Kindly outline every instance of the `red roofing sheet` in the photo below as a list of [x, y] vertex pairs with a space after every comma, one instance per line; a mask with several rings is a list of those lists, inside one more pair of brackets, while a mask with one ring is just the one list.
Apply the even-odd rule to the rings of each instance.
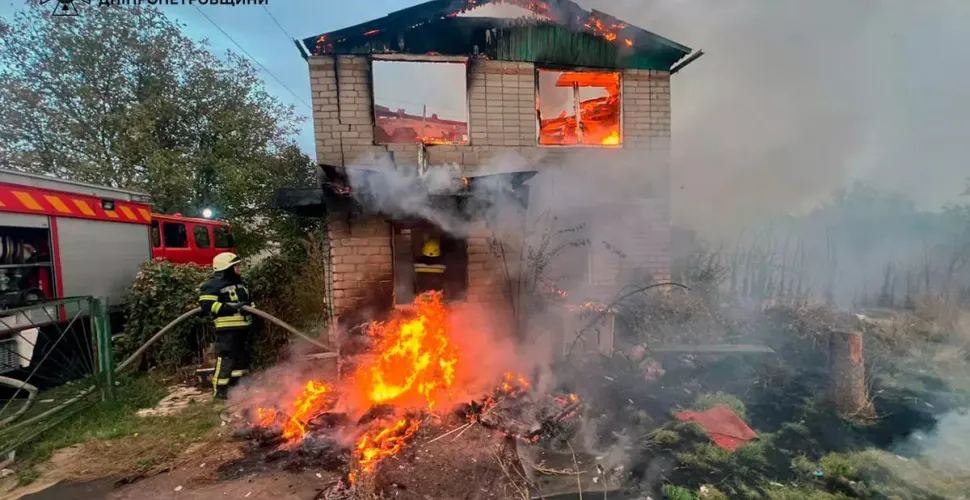
[[757, 438], [757, 434], [728, 406], [723, 403], [708, 410], [700, 412], [686, 411], [677, 413], [676, 417], [682, 421], [693, 421], [700, 425], [716, 445], [729, 451], [735, 451], [748, 441]]

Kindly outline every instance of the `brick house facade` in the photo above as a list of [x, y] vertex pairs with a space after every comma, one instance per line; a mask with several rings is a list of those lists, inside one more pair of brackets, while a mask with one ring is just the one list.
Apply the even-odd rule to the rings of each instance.
[[[388, 59], [425, 61], [454, 60], [456, 55], [392, 54], [372, 49], [371, 53], [345, 53], [319, 44], [324, 40], [340, 39], [341, 33], [351, 30], [372, 33], [365, 24], [303, 41], [306, 47], [316, 40], [317, 50], [307, 50], [311, 86], [317, 162], [321, 164], [340, 166], [367, 166], [392, 159], [396, 165], [414, 165], [423, 159], [429, 166], [458, 165], [464, 175], [472, 176], [493, 156], [514, 150], [538, 170], [555, 167], [566, 159], [581, 158], [593, 165], [642, 164], [643, 176], [636, 181], [636, 199], [610, 209], [597, 208], [597, 214], [611, 214], [608, 221], [593, 222], [592, 235], [601, 229], [622, 230], [626, 241], [641, 242], [626, 250], [625, 262], [619, 262], [606, 251], [590, 250], [589, 279], [607, 289], [631, 266], [644, 269], [657, 280], [669, 276], [670, 206], [669, 186], [670, 94], [670, 62], [681, 59], [690, 49], [667, 41], [678, 48], [656, 69], [603, 64], [602, 68], [620, 72], [620, 93], [622, 144], [617, 147], [572, 147], [539, 145], [537, 139], [537, 70], [548, 66], [548, 61], [471, 57], [467, 58], [468, 144], [375, 144], [374, 85], [371, 70], [373, 60]], [[331, 304], [335, 316], [370, 305], [389, 306], [394, 290], [393, 222], [379, 217], [349, 217], [331, 213], [327, 219], [331, 259]], [[489, 233], [481, 221], [476, 221], [467, 235], [467, 301], [494, 300], [501, 296], [501, 283], [489, 245]], [[645, 154], [662, 161], [642, 162]], [[660, 37], [638, 29], [639, 36]]]

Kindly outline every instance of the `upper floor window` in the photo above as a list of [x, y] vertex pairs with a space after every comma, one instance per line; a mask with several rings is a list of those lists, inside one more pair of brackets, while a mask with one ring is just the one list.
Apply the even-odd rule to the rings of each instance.
[[538, 144], [548, 146], [578, 145], [591, 146], [618, 146], [622, 144], [621, 125], [620, 72], [608, 71], [563, 71], [540, 69], [538, 73]]
[[466, 60], [441, 62], [394, 60], [373, 60], [372, 67], [374, 106], [374, 144], [414, 143], [435, 144], [469, 144]]

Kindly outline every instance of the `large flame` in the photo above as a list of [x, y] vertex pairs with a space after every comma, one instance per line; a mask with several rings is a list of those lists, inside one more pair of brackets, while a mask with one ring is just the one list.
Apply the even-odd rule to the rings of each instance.
[[[393, 405], [398, 415], [388, 420], [379, 420], [371, 423], [367, 431], [358, 436], [353, 451], [354, 467], [349, 479], [355, 483], [364, 475], [372, 474], [381, 461], [400, 452], [420, 427], [420, 420], [408, 416], [411, 412], [433, 410], [454, 401], [458, 396], [453, 394], [459, 357], [459, 347], [450, 336], [449, 317], [440, 292], [429, 292], [418, 296], [413, 309], [390, 321], [371, 323], [365, 332], [374, 340], [373, 355], [363, 360], [350, 377], [341, 383], [339, 393], [347, 398], [346, 405], [349, 409], [365, 411], [376, 405]], [[333, 386], [310, 380], [292, 403], [290, 411], [259, 408], [257, 412], [259, 426], [269, 427], [280, 421], [283, 426], [283, 436], [289, 446], [305, 438], [307, 423], [322, 412], [332, 408], [335, 403]], [[507, 372], [495, 392], [507, 398], [515, 398], [529, 390], [532, 384], [523, 376]]]
[[356, 391], [373, 404], [392, 403], [397, 406], [411, 408], [426, 407], [433, 410], [440, 392], [451, 387], [455, 378], [455, 368], [458, 361], [458, 350], [449, 340], [447, 333], [448, 314], [439, 292], [429, 292], [418, 297], [415, 302], [414, 317], [398, 319], [385, 323], [373, 323], [367, 331], [377, 341], [374, 350], [377, 354], [371, 363], [361, 366], [353, 378]]

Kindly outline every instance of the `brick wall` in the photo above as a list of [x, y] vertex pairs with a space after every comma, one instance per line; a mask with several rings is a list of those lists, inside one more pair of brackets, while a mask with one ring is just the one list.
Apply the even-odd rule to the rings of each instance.
[[[616, 268], [606, 274], [622, 277], [631, 263], [646, 267], [657, 280], [669, 275], [670, 214], [669, 197], [670, 81], [667, 72], [648, 70], [624, 70], [621, 78], [623, 148], [539, 147], [536, 140], [535, 67], [532, 63], [472, 60], [468, 85], [470, 145], [427, 145], [430, 165], [455, 164], [472, 173], [497, 153], [512, 150], [538, 165], [557, 166], [562, 158], [594, 168], [619, 164], [643, 173], [627, 183], [632, 193], [650, 193], [648, 201], [616, 206], [617, 211], [631, 215], [625, 234], [627, 263], [608, 264], [612, 252], [593, 246], [591, 259], [596, 265]], [[419, 146], [411, 144], [375, 145], [370, 65], [366, 56], [316, 56], [309, 59], [315, 135], [318, 162], [339, 165], [373, 165], [392, 152], [397, 163], [417, 163]], [[355, 220], [348, 228], [346, 221], [331, 223], [335, 311], [355, 307], [365, 299], [365, 293], [385, 286], [391, 290], [391, 235], [387, 222]], [[479, 229], [469, 239], [469, 299], [480, 300], [496, 296], [495, 264], [489, 261], [488, 236]], [[615, 218], [611, 221], [614, 228], [620, 223]]]
[[489, 243], [492, 235], [484, 223], [478, 222], [471, 227], [467, 238], [468, 252], [468, 300], [473, 302], [494, 303], [503, 300], [502, 288], [504, 281], [500, 273], [501, 267]]
[[[632, 150], [664, 150], [668, 148], [670, 133], [670, 97], [669, 76], [666, 72], [649, 70], [623, 70], [621, 95], [624, 146], [620, 149], [541, 147], [536, 145], [535, 82], [535, 67], [533, 63], [472, 60], [468, 88], [470, 145], [436, 145], [427, 147], [432, 165], [456, 163], [471, 171], [499, 152], [513, 150], [531, 159], [556, 159], [566, 154], [605, 158], [631, 157]], [[339, 165], [348, 164], [366, 165], [392, 151], [398, 162], [417, 162], [418, 146], [411, 144], [374, 145], [374, 127], [369, 60], [362, 56], [320, 56], [309, 59], [317, 158], [319, 162]]]
[[328, 232], [330, 239], [333, 306], [335, 315], [342, 316], [348, 312], [372, 306], [381, 307], [384, 301], [388, 302], [392, 292], [392, 274], [391, 233], [390, 224], [383, 220], [371, 218], [356, 218], [352, 220], [331, 219], [328, 223]]

